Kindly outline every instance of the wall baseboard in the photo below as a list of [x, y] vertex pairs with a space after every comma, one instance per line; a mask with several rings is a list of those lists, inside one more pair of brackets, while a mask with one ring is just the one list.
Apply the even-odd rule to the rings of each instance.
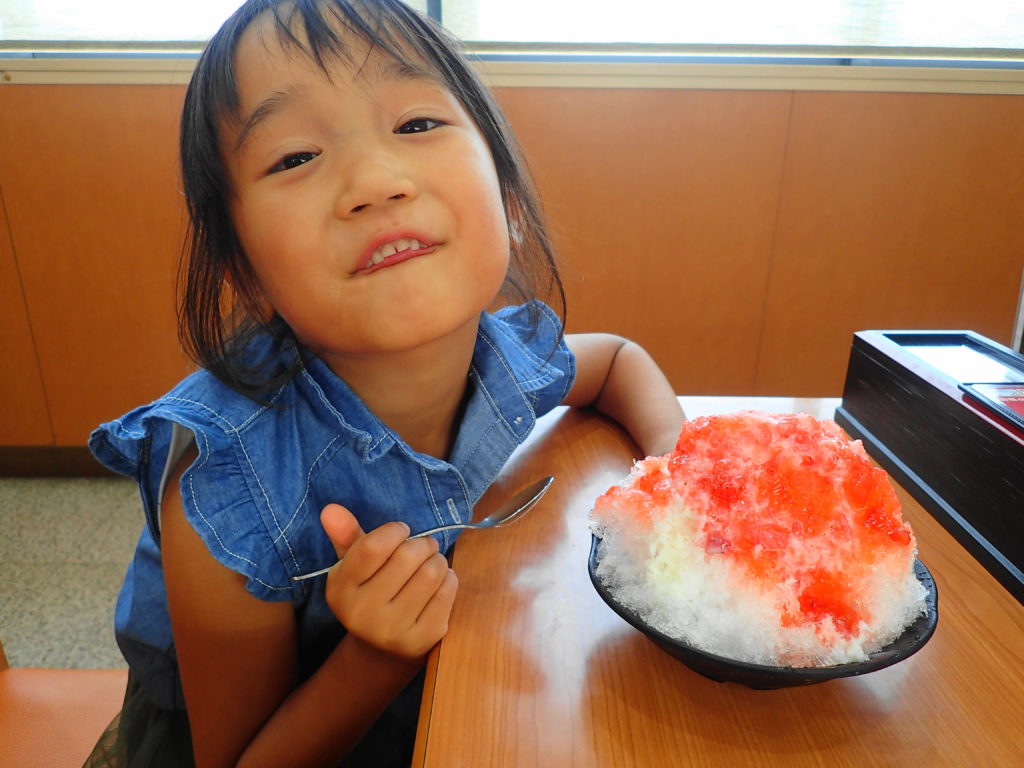
[[99, 464], [86, 447], [22, 446], [0, 446], [0, 477], [116, 477], [120, 476]]

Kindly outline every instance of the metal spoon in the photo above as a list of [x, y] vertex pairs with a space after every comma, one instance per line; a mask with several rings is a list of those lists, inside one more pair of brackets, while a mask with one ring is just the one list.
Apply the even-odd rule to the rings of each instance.
[[[411, 535], [405, 540], [411, 540], [447, 530], [462, 529], [480, 530], [498, 527], [508, 524], [522, 516], [534, 506], [546, 492], [553, 481], [555, 477], [549, 476], [538, 481], [522, 490], [506, 502], [502, 506], [489, 516], [475, 523], [456, 523], [433, 528]], [[301, 581], [327, 573], [333, 565], [310, 573], [291, 577], [291, 581]]]

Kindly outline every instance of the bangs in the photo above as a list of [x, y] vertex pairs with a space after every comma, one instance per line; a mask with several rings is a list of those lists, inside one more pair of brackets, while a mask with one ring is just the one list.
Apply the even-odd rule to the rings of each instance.
[[[465, 95], [465, 62], [461, 60], [461, 45], [453, 38], [427, 23], [400, 0], [379, 0], [373, 3], [353, 3], [346, 0], [295, 0], [283, 3], [278, 0], [252, 0], [239, 9], [221, 31], [223, 47], [215, 56], [213, 40], [208, 48], [211, 66], [205, 71], [214, 98], [208, 103], [220, 105], [220, 112], [215, 118], [233, 121], [239, 120], [239, 103], [233, 53], [243, 32], [266, 12], [270, 18], [274, 37], [283, 50], [297, 54], [314, 64], [330, 79], [330, 66], [340, 61], [360, 73], [373, 51], [385, 52], [403, 72], [437, 81], [459, 98]], [[360, 51], [360, 61], [353, 50]], [[465, 103], [467, 110], [473, 105]]]

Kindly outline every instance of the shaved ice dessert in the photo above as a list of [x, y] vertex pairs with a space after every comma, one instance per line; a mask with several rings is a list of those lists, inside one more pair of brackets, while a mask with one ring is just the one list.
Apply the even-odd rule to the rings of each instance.
[[925, 609], [926, 590], [915, 577], [916, 540], [885, 472], [871, 463], [860, 441], [851, 441], [834, 422], [807, 415], [748, 412], [698, 418], [684, 424], [674, 452], [636, 462], [629, 476], [597, 499], [590, 516], [592, 531], [601, 538], [597, 576], [619, 602], [639, 615], [655, 630], [707, 652], [744, 662], [774, 666], [807, 667], [860, 662], [898, 637]]

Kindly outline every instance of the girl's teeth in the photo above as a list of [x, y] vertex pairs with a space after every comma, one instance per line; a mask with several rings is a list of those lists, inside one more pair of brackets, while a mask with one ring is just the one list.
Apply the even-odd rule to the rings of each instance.
[[402, 252], [408, 250], [417, 250], [423, 247], [419, 240], [408, 238], [403, 238], [393, 242], [385, 244], [376, 250], [371, 257], [370, 262], [374, 265], [378, 264], [390, 256], [398, 252]]

